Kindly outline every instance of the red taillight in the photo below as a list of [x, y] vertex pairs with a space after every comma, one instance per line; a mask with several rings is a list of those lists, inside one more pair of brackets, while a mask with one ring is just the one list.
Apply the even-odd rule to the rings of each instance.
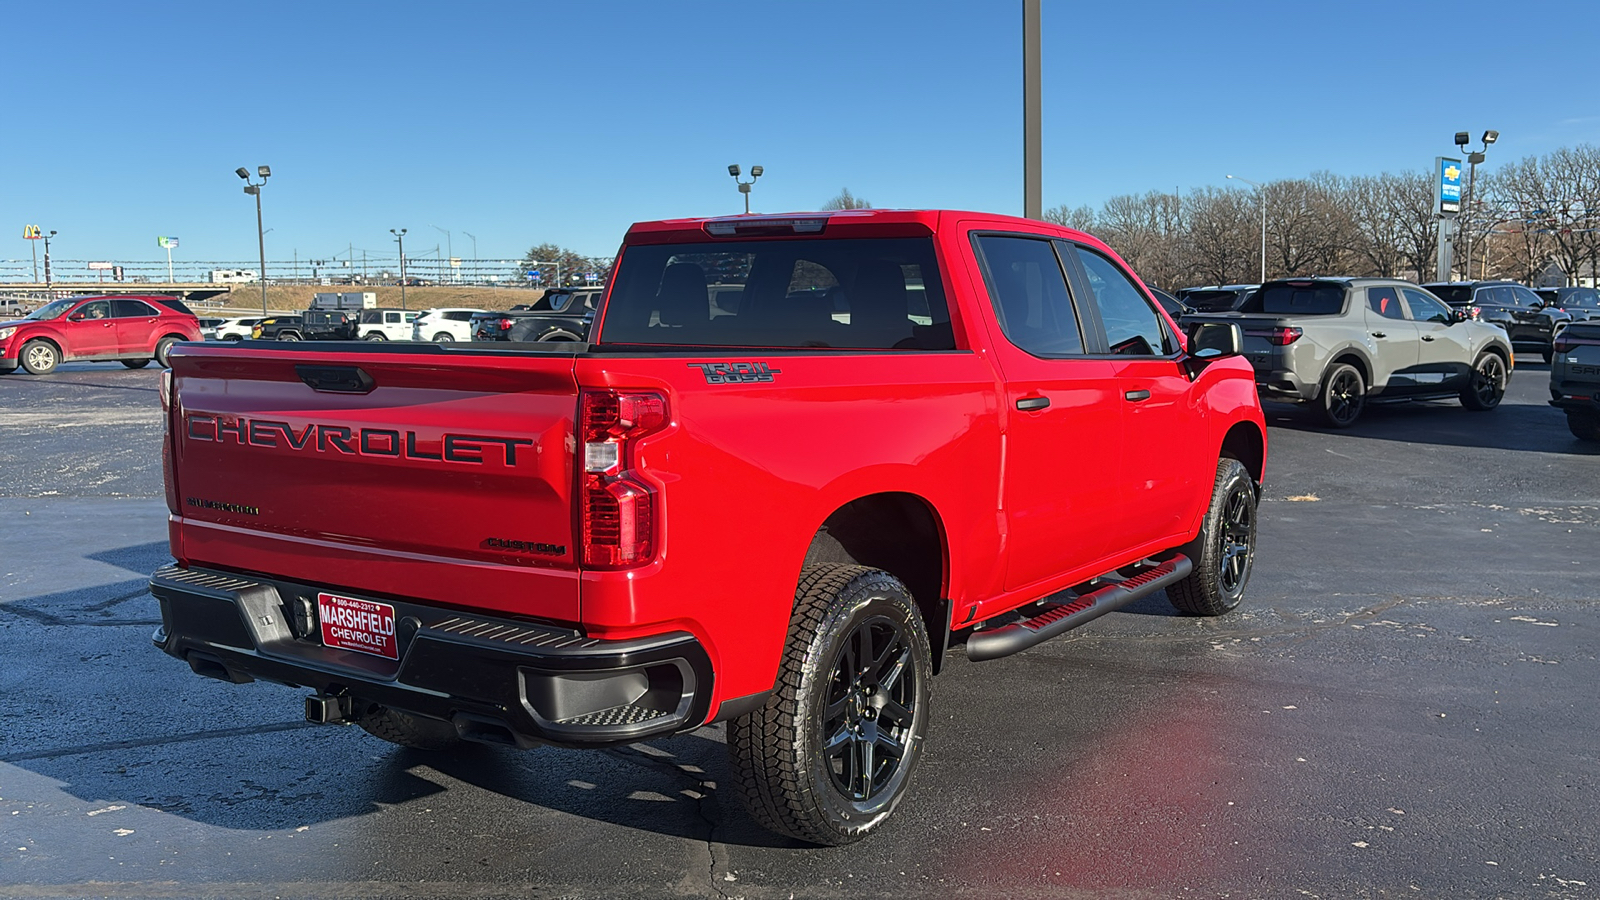
[[1554, 353], [1568, 353], [1572, 351], [1575, 345], [1570, 341], [1566, 339], [1564, 335], [1554, 337], [1552, 344], [1552, 349]]
[[173, 374], [171, 368], [161, 371], [159, 381], [159, 394], [163, 415], [162, 466], [165, 498], [170, 513], [177, 516], [180, 512], [180, 506], [173, 455], [173, 443], [175, 439], [175, 432], [171, 422], [173, 411], [172, 393], [173, 389]]
[[1467, 307], [1467, 312], [1470, 319], [1475, 320], [1480, 319], [1481, 311], [1481, 307], [1475, 306]]
[[500, 318], [497, 323], [499, 330], [510, 330], [513, 325], [513, 320], [509, 318]]
[[635, 471], [635, 441], [664, 428], [669, 422], [665, 397], [657, 393], [604, 390], [583, 392], [580, 397], [580, 433], [583, 444], [580, 477], [580, 523], [583, 565], [596, 568], [624, 568], [649, 562], [655, 551], [656, 491]]
[[1245, 336], [1263, 338], [1273, 345], [1278, 346], [1285, 346], [1293, 343], [1302, 337], [1303, 329], [1299, 327], [1282, 327], [1273, 329], [1250, 329], [1243, 332]]

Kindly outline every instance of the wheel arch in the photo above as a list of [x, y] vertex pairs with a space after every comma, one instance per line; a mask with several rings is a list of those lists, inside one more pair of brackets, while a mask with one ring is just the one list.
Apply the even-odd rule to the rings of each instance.
[[1219, 456], [1236, 459], [1245, 466], [1258, 487], [1262, 484], [1264, 474], [1265, 450], [1265, 437], [1256, 422], [1245, 420], [1234, 423], [1228, 430], [1221, 443]]
[[814, 533], [801, 567], [830, 562], [862, 565], [887, 571], [906, 585], [924, 621], [933, 650], [935, 673], [940, 669], [949, 631], [950, 607], [948, 599], [947, 537], [942, 519], [931, 503], [915, 493], [890, 491], [861, 496], [843, 504], [830, 513]]
[[1334, 367], [1341, 364], [1349, 364], [1355, 367], [1361, 375], [1368, 389], [1371, 390], [1374, 385], [1374, 366], [1366, 353], [1354, 345], [1349, 345], [1332, 353], [1319, 381], [1319, 385], [1325, 380], [1329, 371]]

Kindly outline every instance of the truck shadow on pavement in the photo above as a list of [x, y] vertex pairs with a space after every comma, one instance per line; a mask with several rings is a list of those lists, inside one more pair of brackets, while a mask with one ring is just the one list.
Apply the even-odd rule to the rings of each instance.
[[1569, 433], [1563, 413], [1553, 407], [1510, 402], [1486, 413], [1467, 410], [1454, 401], [1422, 401], [1402, 403], [1369, 405], [1352, 427], [1334, 430], [1321, 423], [1315, 410], [1308, 407], [1266, 402], [1263, 406], [1269, 428], [1285, 428], [1310, 434], [1321, 433], [1331, 438], [1344, 437], [1455, 447], [1568, 454], [1578, 456], [1600, 456], [1600, 444], [1584, 443]]
[[[128, 803], [221, 828], [277, 831], [365, 816], [423, 801], [434, 809], [493, 807], [501, 817], [555, 830], [567, 815], [686, 839], [771, 847], [800, 846], [757, 827], [725, 785], [729, 779], [720, 729], [598, 751], [546, 748], [524, 751], [467, 743], [449, 751], [421, 751], [393, 746], [354, 727], [312, 725], [296, 718], [304, 691], [263, 683], [236, 685], [196, 677], [184, 664], [161, 654], [148, 639], [160, 616], [145, 574], [170, 560], [166, 542], [151, 542], [84, 555], [82, 559], [137, 573], [138, 577], [28, 597], [25, 583], [0, 600], [0, 624], [17, 658], [3, 680], [13, 687], [0, 695], [0, 774], [15, 766], [42, 778], [33, 789], [65, 792], [87, 804]], [[11, 798], [20, 775], [5, 777]]]

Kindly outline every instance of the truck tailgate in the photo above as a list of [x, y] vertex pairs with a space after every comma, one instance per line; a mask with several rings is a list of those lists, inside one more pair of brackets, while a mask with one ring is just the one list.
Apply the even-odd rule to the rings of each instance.
[[578, 398], [570, 354], [512, 355], [454, 352], [435, 346], [357, 351], [329, 346], [218, 348], [188, 346], [173, 356], [174, 549], [180, 558], [194, 565], [261, 573], [321, 586], [573, 622], [578, 620], [578, 585], [573, 541], [573, 423]]

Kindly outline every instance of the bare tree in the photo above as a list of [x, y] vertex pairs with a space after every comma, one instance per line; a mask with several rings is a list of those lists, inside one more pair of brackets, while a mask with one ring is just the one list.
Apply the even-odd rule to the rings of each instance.
[[1388, 277], [1399, 277], [1404, 260], [1405, 231], [1403, 209], [1390, 201], [1392, 196], [1403, 193], [1405, 178], [1387, 173], [1376, 176], [1360, 176], [1348, 180], [1346, 202], [1357, 237], [1355, 251], [1364, 262], [1367, 274]]
[[821, 210], [828, 211], [866, 209], [871, 209], [871, 203], [865, 199], [854, 196], [846, 186], [839, 194], [822, 205]]
[[1074, 208], [1069, 207], [1063, 204], [1043, 212], [1043, 219], [1049, 222], [1088, 233], [1096, 233], [1098, 229], [1098, 223], [1095, 211], [1087, 205]]
[[1184, 218], [1188, 225], [1188, 250], [1184, 281], [1220, 284], [1233, 283], [1236, 276], [1248, 277], [1250, 253], [1246, 248], [1253, 246], [1254, 242], [1257, 207], [1248, 196], [1235, 191], [1208, 186], [1191, 192], [1184, 199]]

